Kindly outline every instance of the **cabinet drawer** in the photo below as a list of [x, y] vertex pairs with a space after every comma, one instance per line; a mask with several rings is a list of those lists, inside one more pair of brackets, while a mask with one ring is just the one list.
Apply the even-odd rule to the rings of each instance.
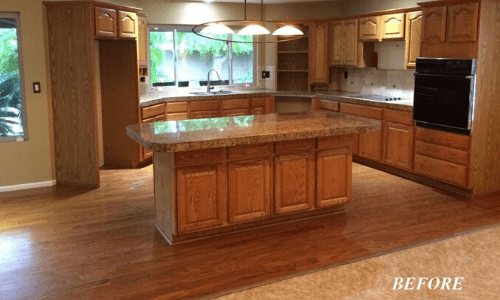
[[318, 104], [319, 109], [325, 110], [338, 112], [339, 110], [339, 102], [333, 101], [324, 100], [320, 100], [319, 99]]
[[408, 125], [413, 125], [413, 113], [409, 112], [395, 111], [397, 110], [384, 109], [384, 120], [386, 121]]
[[468, 160], [468, 152], [463, 150], [456, 149], [424, 142], [420, 141], [416, 141], [415, 149], [415, 153], [420, 154], [438, 159], [447, 161], [467, 166]]
[[383, 112], [383, 110], [379, 108], [367, 107], [367, 106], [351, 104], [341, 103], [340, 106], [340, 112], [342, 113], [364, 117], [380, 120], [382, 120]]
[[469, 150], [469, 136], [462, 135], [446, 132], [428, 129], [420, 127], [416, 127], [416, 140], [418, 140], [430, 143], [463, 150]]
[[332, 149], [345, 148], [352, 148], [353, 140], [353, 135], [343, 135], [339, 136], [336, 136], [324, 138], [318, 138], [318, 142], [317, 149], [320, 150]]
[[246, 145], [230, 147], [228, 149], [228, 159], [231, 160], [249, 159], [254, 158], [269, 157], [272, 152], [272, 143], [267, 143], [265, 144], [258, 144]]
[[212, 101], [195, 101], [191, 102], [191, 111], [195, 111], [212, 110], [218, 110], [219, 108], [219, 100], [214, 100]]
[[185, 120], [188, 119], [188, 114], [186, 113], [168, 113], [166, 116], [166, 120], [169, 121]]
[[251, 111], [252, 116], [253, 115], [257, 115], [264, 114], [265, 110], [265, 107], [253, 107]]
[[222, 103], [222, 109], [232, 109], [245, 108], [249, 108], [250, 106], [250, 99], [235, 99], [233, 100], [223, 100]]
[[314, 150], [316, 145], [316, 140], [314, 139], [306, 139], [302, 140], [296, 140], [276, 142], [275, 145], [275, 152], [277, 155], [282, 154], [293, 153], [297, 153], [308, 152]]
[[165, 114], [165, 104], [159, 104], [152, 106], [143, 108], [142, 111], [142, 119], [145, 119], [153, 117], [159, 115]]
[[465, 166], [433, 158], [418, 154], [415, 154], [415, 172], [419, 173], [426, 176], [456, 185], [465, 187], [467, 182], [467, 167]]
[[261, 97], [259, 98], [253, 98], [251, 99], [252, 107], [264, 107], [266, 103], [266, 97]]
[[187, 112], [188, 110], [188, 106], [187, 102], [177, 102], [173, 103], [166, 103], [166, 112], [169, 113]]
[[250, 115], [250, 109], [248, 108], [240, 108], [236, 109], [231, 109], [223, 110], [222, 112], [222, 116], [225, 117], [237, 116]]
[[225, 148], [213, 148], [209, 149], [205, 149], [181, 152], [176, 153], [176, 162], [177, 166], [192, 165], [212, 163], [223, 161], [224, 157], [224, 152]]
[[213, 118], [220, 117], [220, 111], [218, 110], [211, 110], [207, 111], [196, 111], [191, 113], [191, 119], [198, 119], [209, 118]]

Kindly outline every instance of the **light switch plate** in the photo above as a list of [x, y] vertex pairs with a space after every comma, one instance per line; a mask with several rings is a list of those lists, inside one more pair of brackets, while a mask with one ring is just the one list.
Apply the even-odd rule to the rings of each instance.
[[36, 93], [41, 93], [41, 87], [40, 82], [34, 82], [33, 85], [33, 92]]

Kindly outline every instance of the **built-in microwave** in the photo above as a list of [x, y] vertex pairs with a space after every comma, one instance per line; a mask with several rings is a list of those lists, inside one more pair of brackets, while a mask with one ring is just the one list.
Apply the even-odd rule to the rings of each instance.
[[416, 63], [414, 101], [414, 119], [417, 126], [469, 135], [472, 128], [472, 122], [475, 97], [475, 88], [476, 60], [470, 59], [417, 58]]

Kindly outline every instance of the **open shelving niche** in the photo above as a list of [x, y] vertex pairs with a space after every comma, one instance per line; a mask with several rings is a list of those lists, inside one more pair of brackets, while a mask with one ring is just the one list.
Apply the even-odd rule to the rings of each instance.
[[[309, 87], [308, 87], [309, 47], [309, 40], [308, 36], [303, 38], [286, 42], [277, 43], [276, 51], [277, 53], [276, 57], [277, 71], [278, 75], [276, 84], [277, 90], [290, 91], [308, 91]], [[278, 37], [278, 40], [290, 38], [288, 37]]]

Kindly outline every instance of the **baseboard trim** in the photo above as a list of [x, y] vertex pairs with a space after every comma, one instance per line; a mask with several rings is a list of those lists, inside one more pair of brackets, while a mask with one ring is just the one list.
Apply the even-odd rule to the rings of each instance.
[[31, 189], [35, 188], [48, 187], [56, 185], [56, 180], [50, 180], [52, 181], [48, 181], [29, 183], [16, 185], [6, 186], [0, 187], [0, 193], [4, 192], [8, 192], [22, 190]]

